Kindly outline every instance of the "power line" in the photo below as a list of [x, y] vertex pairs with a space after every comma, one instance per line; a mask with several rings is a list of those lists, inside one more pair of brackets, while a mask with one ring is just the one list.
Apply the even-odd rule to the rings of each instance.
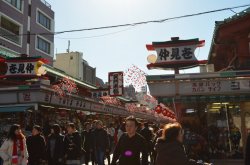
[[76, 37], [56, 37], [54, 38], [61, 39], [67, 39], [65, 40], [72, 39], [79, 39], [90, 38], [94, 38], [106, 36], [112, 35], [126, 31], [130, 30], [131, 29], [135, 27], [130, 27], [128, 28], [127, 28], [123, 30], [113, 32], [97, 35], [88, 36]]
[[202, 12], [191, 14], [179, 16], [166, 18], [157, 20], [153, 20], [140, 22], [123, 24], [107, 26], [105, 26], [90, 28], [79, 29], [60, 31], [56, 32], [44, 33], [33, 33], [27, 34], [29, 33], [24, 34], [6, 35], [0, 35], [1, 36], [10, 36], [33, 35], [56, 35], [65, 33], [69, 33], [85, 31], [89, 31], [106, 29], [117, 28], [122, 27], [135, 26], [152, 23], [162, 23], [168, 21], [173, 20], [190, 17], [202, 15], [207, 14], [224, 11], [228, 10], [232, 11], [234, 9], [246, 7], [250, 6], [250, 4], [248, 4], [246, 5], [236, 6], [232, 7], [219, 9], [215, 10], [213, 10]]

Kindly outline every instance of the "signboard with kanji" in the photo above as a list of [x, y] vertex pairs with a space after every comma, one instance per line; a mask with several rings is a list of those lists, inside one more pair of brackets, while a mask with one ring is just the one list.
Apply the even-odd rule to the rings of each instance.
[[110, 72], [109, 75], [109, 95], [112, 96], [122, 96], [123, 94], [123, 72]]
[[7, 68], [7, 73], [4, 75], [9, 76], [28, 76], [26, 75], [35, 76], [36, 74], [37, 62], [7, 62], [8, 70]]
[[156, 56], [152, 54], [148, 56], [148, 62], [151, 63], [146, 66], [150, 69], [164, 68], [165, 69], [173, 69], [180, 68], [178, 69], [191, 68], [206, 63], [206, 60], [198, 61], [194, 53], [197, 47], [201, 47], [205, 45], [205, 40], [201, 40], [201, 42], [198, 38], [194, 39], [186, 40], [181, 40], [180, 41], [178, 37], [174, 37], [170, 39], [172, 40], [171, 41], [159, 42], [152, 42], [152, 44], [146, 45], [146, 48], [150, 51], [156, 51], [157, 55]]
[[203, 80], [195, 81], [183, 82], [179, 82], [179, 86], [177, 90], [176, 88], [176, 84], [174, 82], [168, 83], [163, 82], [161, 83], [149, 83], [150, 93], [154, 96], [175, 96], [178, 91], [178, 94], [182, 96], [189, 95], [212, 95], [229, 94], [227, 95], [238, 93], [249, 93], [250, 91], [250, 80], [249, 78], [247, 79], [234, 79], [230, 80], [226, 79], [222, 80]]
[[194, 54], [195, 48], [196, 50], [196, 45], [186, 45], [188, 46], [172, 47], [166, 47], [156, 48], [157, 55], [158, 55], [156, 63], [159, 63], [169, 61], [193, 61], [197, 60]]
[[46, 70], [42, 67], [42, 65], [47, 63], [47, 60], [39, 57], [33, 57], [19, 56], [21, 57], [5, 58], [0, 59], [0, 78], [11, 77], [31, 77], [40, 76], [46, 74]]

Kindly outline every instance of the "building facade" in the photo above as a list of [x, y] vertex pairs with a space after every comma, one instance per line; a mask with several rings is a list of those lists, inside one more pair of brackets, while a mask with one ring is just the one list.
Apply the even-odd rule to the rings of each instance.
[[250, 68], [250, 12], [250, 8], [249, 8], [233, 16], [222, 21], [215, 21], [215, 28], [213, 37], [209, 54], [208, 60], [210, 64], [214, 64], [215, 68], [215, 71], [228, 70], [249, 70]]
[[60, 53], [56, 55], [56, 59], [53, 64], [54, 67], [61, 70], [70, 75], [78, 79], [88, 83], [91, 84], [95, 85], [96, 83], [96, 68], [91, 67], [87, 62], [88, 61], [83, 60], [83, 53], [79, 52], [71, 52], [67, 53]]
[[26, 54], [29, 56], [40, 56], [48, 60], [50, 65], [51, 65], [53, 61], [54, 51], [54, 13], [51, 8], [50, 4], [49, 4], [44, 0], [2, 0], [0, 3], [0, 56], [5, 57], [16, 57], [22, 54]]
[[185, 140], [190, 143], [192, 140], [191, 132], [204, 138], [207, 142], [208, 154], [210, 159], [242, 159], [238, 162], [243, 163], [242, 161], [246, 144], [246, 138], [250, 131], [250, 94], [250, 69], [249, 65], [250, 41], [250, 7], [232, 17], [216, 23], [215, 29], [209, 54], [208, 61], [209, 65], [202, 69], [204, 73], [165, 75], [147, 75], [147, 81], [151, 95], [157, 98], [159, 102], [168, 105], [174, 109], [179, 120], [182, 124], [185, 131]]

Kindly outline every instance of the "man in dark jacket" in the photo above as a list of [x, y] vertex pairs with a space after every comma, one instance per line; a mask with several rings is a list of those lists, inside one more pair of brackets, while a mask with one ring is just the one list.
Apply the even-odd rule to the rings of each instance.
[[149, 127], [147, 122], [146, 121], [143, 125], [143, 127], [141, 131], [140, 130], [140, 135], [141, 135], [145, 138], [147, 146], [148, 154], [149, 154], [151, 159], [152, 159], [152, 155], [151, 154], [153, 150], [153, 134], [151, 130], [149, 130]]
[[103, 125], [102, 121], [98, 120], [96, 123], [97, 130], [96, 128], [94, 135], [94, 144], [96, 160], [98, 165], [104, 165], [104, 158], [106, 153], [109, 152], [109, 140], [107, 132], [103, 129]]
[[48, 165], [62, 165], [63, 162], [62, 162], [64, 154], [64, 142], [63, 144], [64, 136], [60, 134], [61, 130], [60, 127], [58, 124], [54, 124], [51, 129], [51, 134], [48, 136], [47, 149]]
[[[126, 119], [126, 133], [123, 134], [119, 140], [117, 145], [115, 148], [113, 156], [112, 165], [116, 165], [117, 160], [119, 159], [119, 165], [147, 165], [147, 148], [145, 139], [140, 135], [136, 132], [137, 126], [138, 128], [138, 123], [136, 119], [131, 116]], [[142, 154], [142, 159], [140, 162], [140, 154]]]
[[90, 131], [92, 131], [91, 128], [91, 124], [88, 122], [87, 122], [83, 125], [85, 125], [85, 128], [83, 132], [82, 133], [82, 139], [84, 140], [83, 143], [84, 150], [86, 151], [85, 156], [85, 164], [88, 165], [89, 161], [92, 161], [92, 165], [94, 165], [94, 157], [93, 159], [94, 155], [92, 153], [91, 146], [93, 142], [93, 138], [92, 134], [94, 134]]
[[38, 165], [42, 163], [43, 162], [45, 162], [46, 158], [45, 154], [46, 150], [46, 146], [44, 137], [41, 135], [41, 131], [42, 131], [40, 126], [36, 125], [35, 125], [32, 130], [32, 136], [30, 136], [28, 137], [26, 142], [27, 144], [27, 148], [29, 155], [28, 162], [29, 160], [29, 165]]
[[69, 123], [67, 126], [67, 130], [68, 134], [65, 136], [64, 141], [64, 148], [65, 154], [64, 159], [65, 157], [66, 163], [68, 165], [80, 165], [80, 160], [82, 155], [81, 154], [81, 137], [78, 131], [77, 131], [74, 123]]

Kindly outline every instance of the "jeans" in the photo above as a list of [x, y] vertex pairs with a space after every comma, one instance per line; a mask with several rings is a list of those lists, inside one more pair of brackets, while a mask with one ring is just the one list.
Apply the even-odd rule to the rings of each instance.
[[95, 151], [96, 155], [95, 153], [96, 157], [96, 160], [98, 165], [104, 165], [104, 163], [105, 151], [103, 151], [100, 149], [96, 149], [96, 153]]

